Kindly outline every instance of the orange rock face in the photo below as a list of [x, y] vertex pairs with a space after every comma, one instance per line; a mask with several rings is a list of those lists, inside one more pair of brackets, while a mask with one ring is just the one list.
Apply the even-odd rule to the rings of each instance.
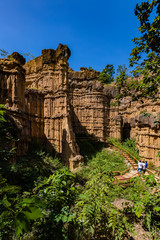
[[[128, 137], [136, 138], [141, 157], [153, 161], [156, 165], [160, 164], [156, 160], [157, 153], [160, 149], [159, 138], [160, 136], [158, 111], [160, 103], [158, 102], [154, 103], [146, 99], [144, 103], [138, 102], [132, 102], [130, 96], [123, 99], [117, 107], [114, 99], [117, 94], [117, 89], [113, 86], [103, 86], [98, 80], [99, 72], [82, 68], [78, 73], [68, 67], [68, 60], [71, 54], [69, 48], [65, 45], [60, 44], [56, 50], [50, 49], [46, 49], [42, 51], [42, 55], [26, 63], [23, 57], [17, 53], [13, 53], [9, 59], [0, 59], [0, 103], [5, 104], [16, 125], [19, 132], [20, 140], [17, 144], [17, 153], [21, 154], [27, 151], [28, 142], [34, 137], [40, 142], [44, 142], [48, 148], [55, 148], [57, 152], [61, 154], [62, 158], [69, 168], [72, 170], [80, 166], [83, 162], [83, 158], [79, 153], [79, 148], [76, 142], [77, 137], [87, 137], [91, 136], [99, 140], [104, 141], [108, 137], [112, 137], [124, 139]], [[145, 114], [141, 114], [144, 110], [152, 114], [144, 118]], [[157, 124], [154, 123], [156, 118]]]
[[157, 156], [160, 149], [160, 110], [159, 112], [160, 106], [160, 99], [153, 103], [152, 99], [143, 99], [136, 101], [132, 101], [131, 97], [124, 97], [120, 102], [119, 106], [114, 106], [112, 99], [112, 102], [110, 112], [110, 136], [112, 137], [119, 138], [124, 140], [127, 138], [133, 138], [136, 140], [137, 146], [139, 150], [139, 154], [142, 160], [147, 160], [157, 166], [160, 166], [159, 156]]

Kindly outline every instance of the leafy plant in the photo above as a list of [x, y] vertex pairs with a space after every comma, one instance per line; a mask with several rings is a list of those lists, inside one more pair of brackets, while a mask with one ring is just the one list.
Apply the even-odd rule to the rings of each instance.
[[122, 97], [127, 95], [127, 91], [126, 86], [128, 76], [127, 73], [127, 67], [126, 69], [125, 65], [119, 65], [117, 71], [118, 75], [119, 74], [116, 78], [115, 80], [115, 84], [117, 87], [119, 93], [116, 98], [117, 99], [123, 98]]
[[143, 115], [143, 118], [148, 117], [152, 116], [151, 115], [151, 113], [147, 113], [146, 110], [142, 111], [139, 113]]
[[[142, 66], [141, 74], [144, 76], [141, 82], [139, 82], [139, 89], [141, 92], [140, 96], [146, 97], [147, 96], [152, 96], [156, 99], [155, 93], [157, 95], [160, 79], [159, 75], [160, 71], [160, 56], [159, 58], [160, 48], [159, 42], [160, 38], [160, 31], [159, 27], [160, 23], [160, 4], [158, 0], [148, 0], [141, 3], [137, 3], [135, 10], [135, 14], [140, 23], [139, 29], [141, 36], [139, 37], [135, 37], [132, 41], [135, 43], [136, 47], [132, 49], [130, 62], [130, 66], [132, 66], [139, 63], [139, 66]], [[144, 60], [140, 62], [142, 54], [148, 55]]]
[[9, 54], [10, 53], [3, 49], [0, 49], [0, 54], [3, 58], [7, 58]]
[[15, 151], [15, 142], [17, 141], [16, 137], [17, 137], [16, 127], [13, 128], [14, 123], [13, 119], [9, 117], [6, 113], [7, 109], [3, 106], [5, 105], [0, 104], [0, 173], [4, 175], [6, 175], [8, 172], [10, 168], [10, 160], [13, 155], [14, 155]]
[[28, 58], [26, 59], [29, 60], [34, 60], [35, 58], [34, 54], [33, 56], [30, 52], [28, 53], [24, 53], [24, 57]]
[[[91, 144], [96, 144], [93, 142], [89, 142], [83, 141], [83, 146], [81, 145], [79, 145], [83, 147], [83, 156], [85, 156], [85, 165], [76, 173], [77, 177], [83, 181], [82, 179], [85, 179], [92, 178], [92, 174], [97, 168], [97, 171], [101, 173], [104, 172], [118, 171], [122, 171], [128, 168], [125, 163], [123, 158], [119, 153], [113, 152], [112, 153], [106, 150], [108, 149], [104, 148], [102, 144], [100, 144], [94, 147], [95, 146]], [[82, 149], [80, 149], [81, 154], [82, 153]]]
[[119, 147], [127, 151], [137, 159], [139, 159], [139, 151], [136, 145], [136, 140], [134, 139], [126, 139], [125, 141], [121, 142], [120, 139], [110, 138], [108, 138], [107, 141], [109, 143]]
[[115, 71], [113, 65], [114, 64], [107, 64], [106, 66], [102, 71], [99, 76], [99, 81], [100, 81], [104, 84], [108, 84], [114, 81], [114, 75]]
[[123, 239], [127, 234], [127, 230], [132, 231], [131, 224], [128, 222], [126, 217], [117, 209], [110, 203], [110, 195], [111, 189], [114, 189], [113, 182], [112, 184], [113, 178], [109, 172], [102, 172], [98, 170], [100, 169], [95, 169], [92, 173], [90, 177], [78, 199], [75, 206], [72, 211], [76, 212], [76, 217], [74, 222], [76, 230], [75, 233], [75, 239], [100, 239], [102, 235], [106, 239]]
[[20, 193], [20, 187], [11, 185], [8, 184], [4, 178], [0, 175], [0, 185], [1, 189], [0, 194], [0, 228], [1, 232], [0, 239], [11, 239], [11, 236], [15, 234], [19, 237], [26, 231], [29, 231], [31, 228], [33, 220], [35, 221], [38, 218], [42, 217], [42, 210], [40, 209], [44, 208], [44, 204], [40, 201], [40, 199], [35, 196], [26, 196], [26, 194], [22, 195]]
[[92, 70], [94, 69], [90, 66], [89, 65], [88, 70]]
[[46, 209], [43, 217], [36, 225], [36, 236], [38, 236], [38, 239], [68, 239], [68, 232], [69, 224], [73, 219], [76, 215], [74, 213], [70, 213], [70, 209], [74, 202], [79, 190], [76, 186], [75, 176], [67, 169], [60, 169], [48, 178], [46, 178], [42, 181], [38, 181], [34, 189], [34, 193], [46, 204]]

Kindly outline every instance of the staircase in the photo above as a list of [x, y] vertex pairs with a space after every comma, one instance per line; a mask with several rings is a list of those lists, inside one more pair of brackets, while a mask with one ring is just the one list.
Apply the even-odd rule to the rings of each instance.
[[124, 156], [125, 161], [129, 163], [131, 167], [131, 170], [137, 170], [138, 166], [138, 164], [125, 152], [121, 151], [123, 158]]
[[[130, 167], [122, 172], [118, 171], [113, 171], [114, 174], [118, 174], [115, 177], [115, 182], [121, 182], [123, 183], [130, 180], [130, 179], [140, 175], [140, 172], [137, 172], [138, 164], [136, 163], [137, 159], [133, 156], [131, 158], [131, 154], [126, 152], [126, 151], [117, 147], [113, 145], [110, 145], [109, 143], [109, 148], [110, 148], [121, 153], [124, 158], [126, 162], [129, 166]], [[127, 172], [128, 171], [130, 172]]]
[[[129, 168], [123, 171], [124, 172], [117, 171], [113, 171], [113, 173], [117, 174], [119, 174], [115, 176], [115, 180], [122, 183], [128, 181], [132, 178], [137, 177], [135, 176], [140, 176], [140, 172], [137, 172], [138, 164], [137, 165], [138, 160], [131, 154], [125, 150], [118, 146], [113, 145], [109, 144], [109, 148], [110, 148], [121, 153], [125, 160], [129, 165]], [[160, 182], [160, 176], [159, 178], [160, 173], [157, 171], [150, 169], [147, 168], [146, 171], [145, 175], [153, 174], [157, 182]], [[130, 172], [127, 172], [128, 171]], [[126, 172], [128, 173], [125, 173]]]

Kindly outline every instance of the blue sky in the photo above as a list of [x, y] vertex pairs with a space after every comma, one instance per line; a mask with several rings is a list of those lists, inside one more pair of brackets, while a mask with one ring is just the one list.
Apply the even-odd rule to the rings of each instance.
[[113, 64], [116, 69], [118, 65], [125, 64], [128, 66], [129, 61], [128, 60], [131, 50], [134, 46], [132, 39], [139, 35], [138, 29], [139, 23], [134, 14], [134, 9], [137, 2], [141, 4], [142, 0], [89, 0], [5, 0], [0, 0], [0, 48], [10, 52], [17, 51], [21, 53], [21, 54], [29, 52], [36, 57], [42, 54], [40, 50], [50, 48], [56, 49], [59, 43], [67, 44], [71, 51], [71, 56], [69, 60], [69, 66], [75, 70], [79, 70], [80, 67], [91, 67], [100, 71], [108, 64]]

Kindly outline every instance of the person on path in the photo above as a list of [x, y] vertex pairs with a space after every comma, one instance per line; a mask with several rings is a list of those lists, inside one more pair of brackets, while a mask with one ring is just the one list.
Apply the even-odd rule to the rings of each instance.
[[144, 160], [142, 164], [143, 173], [145, 174], [146, 170], [146, 164]]
[[141, 159], [138, 163], [138, 167], [137, 171], [139, 171], [141, 173], [143, 166], [142, 161], [141, 163]]
[[146, 160], [145, 162], [145, 168], [147, 169], [148, 168], [148, 164]]

